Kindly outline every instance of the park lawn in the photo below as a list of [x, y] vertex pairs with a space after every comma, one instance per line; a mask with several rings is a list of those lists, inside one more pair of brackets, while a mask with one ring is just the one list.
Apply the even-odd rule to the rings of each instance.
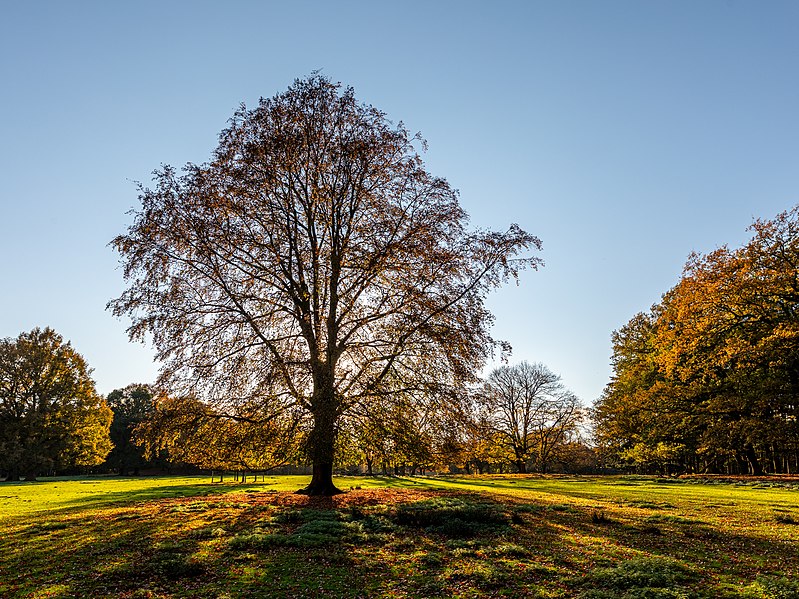
[[330, 499], [310, 498], [291, 493], [307, 483], [307, 477], [267, 477], [262, 481], [211, 483], [208, 477], [83, 478], [0, 484], [0, 597], [120, 597], [127, 598], [238, 597], [428, 598], [433, 597], [538, 597], [595, 599], [722, 598], [799, 598], [799, 485], [774, 477], [768, 481], [739, 483], [638, 477], [551, 477], [510, 475], [477, 477], [336, 478], [337, 485], [348, 492]]

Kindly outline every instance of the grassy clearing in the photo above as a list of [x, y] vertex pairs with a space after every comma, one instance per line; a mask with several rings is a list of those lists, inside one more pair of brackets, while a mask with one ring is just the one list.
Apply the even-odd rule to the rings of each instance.
[[596, 599], [720, 598], [799, 599], [799, 485], [711, 483], [635, 477], [495, 477], [339, 478], [337, 484], [351, 492], [327, 500], [291, 494], [307, 480], [303, 477], [274, 477], [258, 483], [210, 483], [207, 478], [107, 478], [0, 484], [0, 597], [121, 597], [126, 598], [223, 597], [380, 597], [403, 598], [456, 597], [538, 597]]

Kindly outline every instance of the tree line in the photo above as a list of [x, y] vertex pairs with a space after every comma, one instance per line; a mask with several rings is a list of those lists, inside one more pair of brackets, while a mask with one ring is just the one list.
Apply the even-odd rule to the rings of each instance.
[[134, 430], [152, 414], [153, 398], [149, 385], [134, 385], [111, 392], [105, 399], [97, 393], [86, 360], [63, 337], [51, 328], [36, 328], [13, 339], [0, 339], [0, 479], [15, 481], [23, 478], [30, 481], [43, 474], [69, 473], [89, 469], [102, 472], [113, 469], [122, 474], [135, 473], [142, 467], [157, 465], [157, 461], [147, 460], [133, 437]]
[[[96, 393], [86, 361], [57, 332], [45, 327], [0, 342], [0, 480], [35, 480], [38, 475], [87, 471], [132, 474], [188, 465], [208, 471], [258, 472], [308, 463], [307, 439], [313, 424], [300, 410], [290, 419], [266, 418], [257, 405], [230, 415], [193, 397], [174, 397], [154, 391], [151, 385], [132, 384], [101, 397]], [[496, 369], [481, 386], [465, 391], [461, 402], [385, 404], [381, 409], [344, 420], [336, 436], [336, 469], [371, 474], [413, 474], [444, 471], [487, 472], [577, 470], [587, 467], [585, 448], [579, 430], [582, 412], [575, 397], [563, 388], [558, 377], [541, 364], [520, 364]]]
[[613, 376], [594, 410], [597, 440], [610, 462], [644, 469], [715, 473], [761, 474], [765, 472], [794, 473], [799, 469], [799, 220], [799, 206], [768, 220], [757, 220], [750, 228], [753, 237], [740, 248], [722, 247], [707, 254], [694, 254], [689, 258], [680, 281], [648, 312], [638, 314], [613, 335]]
[[[235, 112], [208, 163], [158, 169], [152, 187], [139, 186], [139, 206], [127, 231], [114, 239], [128, 288], [107, 306], [116, 316], [130, 318], [130, 340], [151, 339], [163, 369], [153, 387], [136, 385], [99, 397], [84, 359], [52, 329], [37, 329], [0, 342], [0, 473], [11, 479], [67, 469], [109, 466], [126, 473], [163, 458], [207, 469], [264, 470], [287, 464], [311, 463], [312, 479], [302, 493], [334, 495], [333, 468], [362, 464], [367, 472], [412, 472], [449, 468], [483, 472], [590, 468], [594, 454], [584, 441], [584, 411], [576, 397], [542, 364], [503, 365], [481, 380], [484, 365], [499, 354], [506, 361], [510, 347], [489, 334], [494, 318], [484, 302], [489, 292], [540, 264], [541, 241], [514, 223], [502, 231], [473, 229], [449, 182], [428, 172], [421, 157], [427, 142], [370, 105], [357, 101], [353, 90], [315, 73], [274, 96]], [[613, 335], [613, 378], [592, 410], [596, 441], [607, 465], [646, 470], [743, 473], [794, 472], [799, 468], [797, 409], [799, 394], [799, 207], [770, 221], [756, 221], [747, 245], [690, 257], [681, 280], [648, 312], [637, 315]]]
[[[133, 386], [99, 398], [82, 357], [50, 329], [32, 331], [0, 345], [0, 470], [11, 479], [71, 467], [98, 467], [108, 456], [121, 472], [162, 457], [208, 469], [264, 470], [287, 464], [310, 463], [313, 477], [302, 493], [334, 495], [333, 469], [358, 463], [369, 472], [413, 472], [452, 467], [481, 472], [591, 468], [593, 453], [584, 441], [584, 411], [576, 397], [544, 365], [524, 363], [499, 367], [484, 380], [480, 376], [490, 359], [508, 359], [510, 347], [489, 334], [494, 318], [484, 301], [491, 291], [540, 265], [541, 240], [512, 223], [503, 232], [471, 228], [457, 193], [445, 179], [429, 173], [421, 157], [427, 142], [371, 105], [357, 101], [352, 90], [315, 73], [274, 96], [235, 111], [208, 163], [159, 168], [150, 187], [139, 185], [139, 206], [128, 229], [111, 242], [120, 257], [127, 288], [107, 305], [115, 316], [130, 319], [130, 340], [151, 340], [162, 368], [154, 387]], [[613, 335], [613, 378], [592, 411], [596, 440], [608, 465], [648, 470], [752, 473], [794, 471], [799, 467], [796, 414], [799, 389], [797, 212], [796, 208], [770, 221], [756, 221], [749, 244], [691, 257], [680, 281], [650, 312], [639, 314]]]

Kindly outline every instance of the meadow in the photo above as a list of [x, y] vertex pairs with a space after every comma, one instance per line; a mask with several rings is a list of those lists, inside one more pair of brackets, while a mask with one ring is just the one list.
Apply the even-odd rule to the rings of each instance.
[[258, 481], [211, 483], [208, 477], [74, 478], [0, 484], [0, 598], [84, 597], [159, 598], [197, 597], [334, 598], [531, 597], [597, 599], [726, 598], [799, 599], [799, 483], [780, 478], [739, 481], [618, 477], [493, 476], [475, 477], [339, 477], [335, 482], [348, 492], [332, 498], [311, 498], [292, 493], [307, 482], [307, 477], [281, 476]]

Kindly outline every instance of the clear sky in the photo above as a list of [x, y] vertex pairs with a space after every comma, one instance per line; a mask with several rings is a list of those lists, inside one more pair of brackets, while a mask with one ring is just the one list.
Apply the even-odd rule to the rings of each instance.
[[151, 348], [127, 342], [126, 325], [105, 311], [105, 303], [124, 289], [116, 254], [106, 245], [131, 222], [127, 212], [138, 205], [135, 181], [147, 182], [154, 167], [206, 161], [234, 108], [280, 92], [315, 69], [354, 88], [358, 98], [379, 108], [428, 139], [427, 168], [456, 187], [475, 227], [503, 228], [513, 221], [543, 239], [545, 267], [491, 296], [496, 336], [512, 342], [514, 359], [547, 363], [588, 404], [597, 398], [609, 377], [610, 334], [676, 283], [688, 253], [743, 243], [753, 217], [769, 218], [799, 202], [799, 2], [436, 1], [380, 2], [154, 2], [28, 2], [0, 1], [0, 335], [11, 338], [36, 326], [51, 326], [71, 341], [92, 366], [100, 393], [156, 378]]

